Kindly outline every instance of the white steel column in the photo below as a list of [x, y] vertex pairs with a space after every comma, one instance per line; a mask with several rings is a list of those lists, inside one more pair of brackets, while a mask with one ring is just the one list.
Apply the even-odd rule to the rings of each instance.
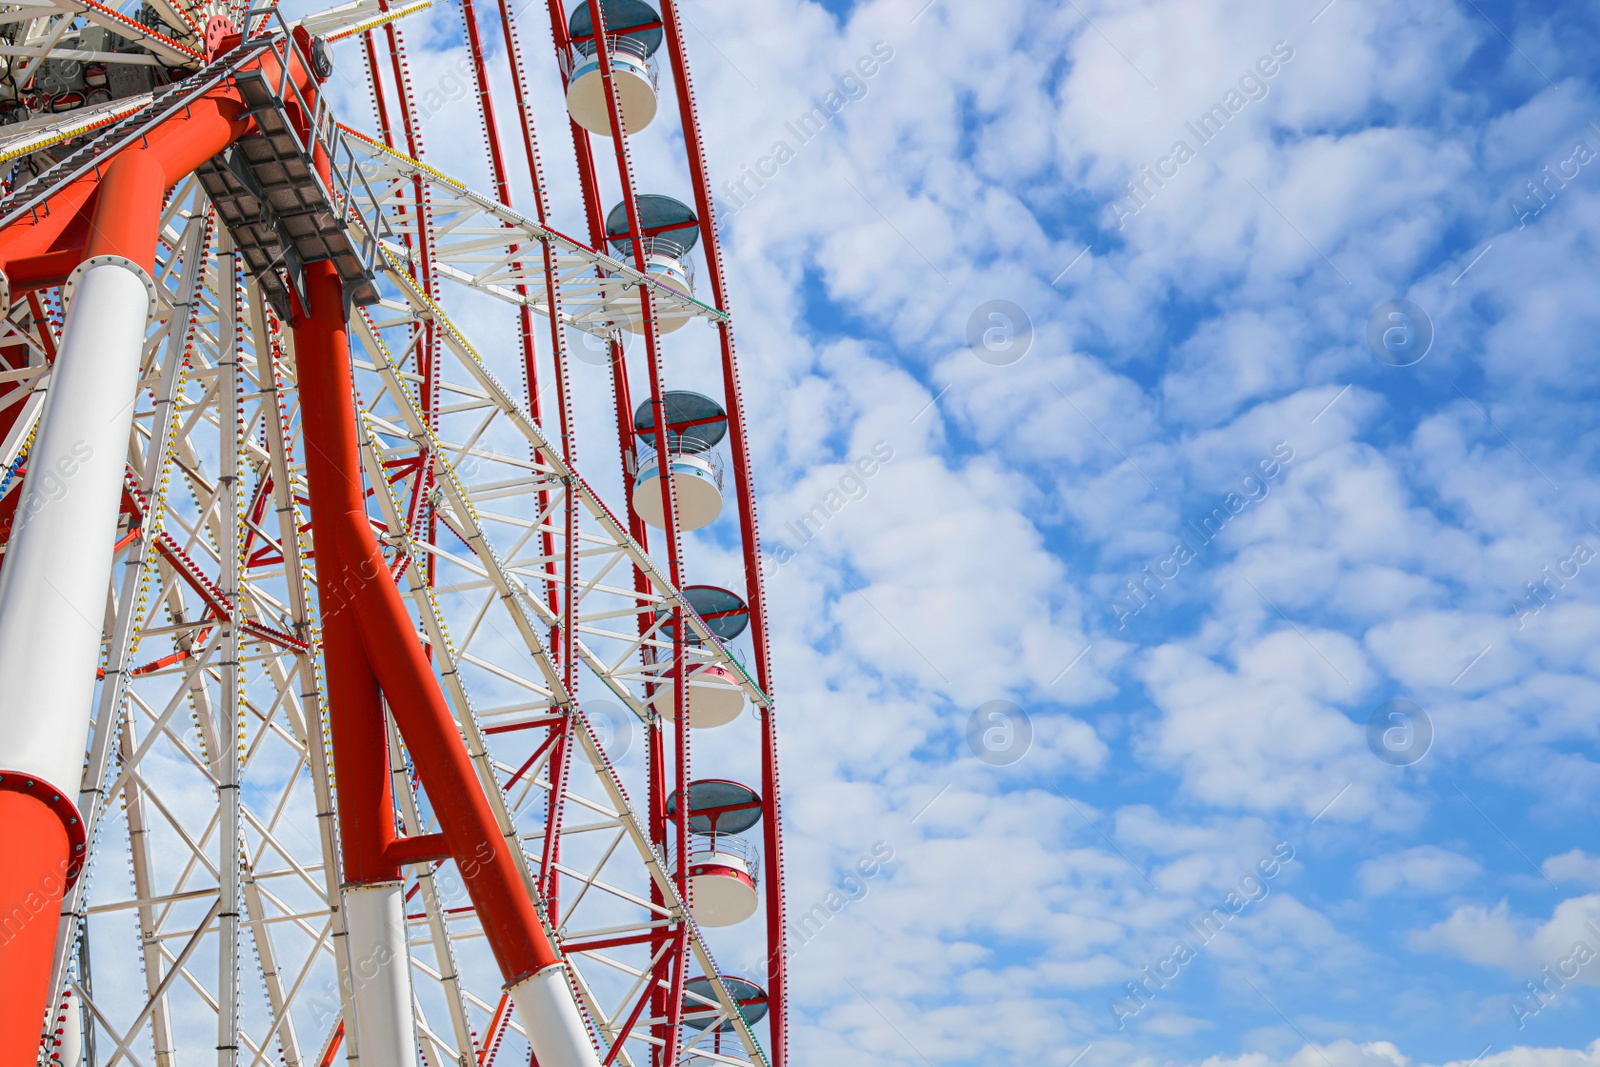
[[414, 1067], [417, 1063], [417, 1041], [404, 911], [404, 885], [401, 881], [346, 887], [343, 892], [347, 938], [355, 1000], [361, 1060], [375, 1067]]
[[77, 796], [87, 740], [128, 445], [146, 328], [153, 303], [153, 285], [142, 270], [125, 260], [108, 257], [80, 266], [35, 442], [29, 453], [21, 501], [0, 574], [0, 768], [31, 773], [56, 786], [64, 796]]
[[509, 990], [513, 1002], [526, 1030], [539, 1063], [560, 1067], [599, 1067], [600, 1062], [578, 1008], [576, 998], [568, 982], [564, 965], [554, 964], [525, 979]]
[[[241, 751], [244, 744], [240, 625], [245, 608], [240, 593], [242, 511], [239, 453], [243, 445], [240, 412], [242, 385], [236, 303], [229, 298], [236, 284], [237, 254], [227, 230], [220, 237], [216, 287], [219, 309], [218, 422], [221, 477], [215, 505], [221, 510], [219, 549], [223, 595], [232, 606], [232, 613], [223, 619], [223, 655], [220, 692], [219, 750], [212, 757], [218, 773], [220, 892], [217, 1067], [237, 1067], [239, 1051], [241, 865], [245, 862], [242, 836]], [[193, 300], [200, 300], [200, 285], [186, 289]], [[260, 926], [255, 935], [263, 941], [271, 936]], [[196, 282], [203, 257], [195, 256]]]

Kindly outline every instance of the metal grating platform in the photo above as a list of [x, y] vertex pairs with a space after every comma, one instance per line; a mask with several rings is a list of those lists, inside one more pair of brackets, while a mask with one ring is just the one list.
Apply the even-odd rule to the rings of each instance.
[[235, 81], [261, 132], [245, 137], [202, 166], [196, 174], [237, 245], [247, 267], [281, 316], [288, 316], [289, 284], [298, 288], [302, 266], [307, 263], [331, 260], [339, 271], [348, 300], [357, 305], [370, 305], [379, 299], [373, 271], [349, 237], [339, 211], [289, 124], [285, 104], [260, 71], [239, 73]]

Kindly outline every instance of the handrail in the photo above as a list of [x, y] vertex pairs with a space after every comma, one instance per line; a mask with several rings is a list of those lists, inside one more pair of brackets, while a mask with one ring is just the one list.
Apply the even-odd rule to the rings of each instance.
[[[753, 883], [759, 883], [761, 858], [755, 842], [738, 834], [721, 833], [706, 834], [690, 831], [689, 853], [690, 863], [694, 863], [695, 857], [713, 853], [734, 857], [744, 864]], [[669, 859], [675, 850], [669, 847]]]
[[[7, 212], [0, 220], [0, 230], [14, 223], [25, 214], [36, 211], [59, 189], [81, 178], [100, 165], [102, 159], [128, 147], [193, 99], [203, 95], [236, 74], [239, 67], [265, 49], [267, 42], [263, 42], [228, 64], [218, 63], [156, 93], [147, 107], [160, 110], [138, 121], [144, 112], [137, 112], [108, 128], [108, 133], [116, 130], [124, 123], [130, 124], [129, 132], [106, 147], [100, 138], [92, 139], [37, 175], [10, 195], [0, 200], [0, 209]], [[17, 202], [21, 195], [32, 190], [32, 195], [22, 203]]]
[[[669, 455], [690, 457], [702, 460], [711, 468], [718, 490], [723, 488], [724, 464], [720, 454], [712, 450], [712, 444], [687, 435], [675, 434], [669, 431], [667, 445]], [[642, 443], [637, 445], [630, 458], [629, 476], [637, 477], [642, 473], [653, 473], [656, 468], [657, 448]]]
[[[322, 92], [311, 102], [291, 75], [294, 60], [305, 70], [311, 70], [311, 57], [305, 55], [276, 6], [256, 6], [246, 11], [242, 23], [253, 30], [237, 47], [196, 74], [156, 92], [147, 107], [107, 127], [106, 135], [93, 138], [31, 179], [0, 202], [0, 230], [46, 205], [55, 192], [101, 166], [104, 161], [134, 144], [195, 99], [228, 82], [261, 70], [259, 62], [269, 51], [277, 59], [277, 78], [266, 85], [278, 101], [293, 102], [309, 120], [309, 137], [303, 138], [295, 123], [286, 123], [289, 135], [308, 162], [314, 160], [318, 143], [327, 154], [333, 189], [328, 189], [313, 166], [313, 174], [327, 201], [338, 208], [340, 226], [353, 237], [364, 270], [375, 274], [383, 239], [393, 233], [342, 126], [335, 122]], [[359, 180], [360, 190], [351, 196]]]
[[[680, 303], [690, 305], [683, 310], [692, 315], [696, 310], [715, 323], [728, 321], [726, 313], [664, 281], [660, 276], [640, 272], [604, 251], [595, 249], [472, 190], [462, 183], [425, 164], [341, 124], [341, 135], [349, 137], [352, 144], [359, 144], [368, 157], [375, 160], [385, 160], [424, 182], [442, 184], [452, 197], [467, 201], [476, 209], [513, 228], [522, 230], [527, 240], [551, 243], [556, 252], [580, 256], [604, 276], [615, 278], [626, 288], [644, 286], [649, 288], [655, 300], [667, 299], [669, 308]], [[408, 262], [415, 256], [396, 239], [385, 250], [396, 259]]]
[[[636, 34], [606, 34], [610, 54], [630, 56], [648, 62], [654, 54]], [[584, 59], [593, 58], [598, 51], [591, 36], [580, 41], [574, 41], [571, 46], [573, 56], [580, 56]], [[569, 57], [567, 61], [569, 65], [567, 74], [582, 62]]]
[[[648, 263], [648, 257], [653, 255], [666, 257], [680, 263], [692, 277], [692, 261], [685, 259], [690, 249], [682, 241], [665, 234], [641, 236], [640, 242]], [[632, 239], [625, 234], [608, 237], [608, 242], [619, 255], [632, 258]]]
[[[279, 101], [293, 100], [303, 115], [310, 115], [309, 144], [294, 123], [286, 123], [290, 135], [308, 163], [315, 160], [315, 148], [320, 144], [328, 159], [328, 176], [334, 188], [327, 188], [317, 167], [311, 166], [312, 177], [322, 189], [328, 203], [337, 206], [340, 227], [355, 239], [362, 268], [370, 275], [376, 273], [382, 238], [394, 235], [346, 137], [345, 128], [335, 120], [322, 92], [315, 93], [315, 102], [309, 104], [298, 83], [291, 77], [290, 48], [305, 70], [312, 70], [312, 59], [303, 51], [276, 4], [249, 8], [244, 17], [244, 25], [256, 27], [253, 36], [264, 36], [273, 52], [279, 57], [279, 78], [273, 94]], [[358, 179], [365, 196], [349, 195]], [[371, 209], [364, 214], [362, 204]], [[275, 25], [271, 33], [262, 33]]]

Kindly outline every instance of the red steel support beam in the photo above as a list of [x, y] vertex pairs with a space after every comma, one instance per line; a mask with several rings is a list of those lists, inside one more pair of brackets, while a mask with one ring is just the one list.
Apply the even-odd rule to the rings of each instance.
[[[294, 323], [307, 457], [320, 456], [306, 474], [312, 497], [312, 527], [319, 560], [319, 596], [326, 587], [340, 627], [324, 632], [327, 662], [362, 663], [385, 696], [472, 899], [504, 978], [511, 985], [559, 961], [520, 877], [399, 592], [384, 561], [359, 493], [359, 450], [342, 289], [334, 265], [322, 262], [305, 267], [309, 311], [303, 310]], [[370, 705], [341, 706], [330, 682], [330, 716], [333, 722], [341, 824], [365, 848], [394, 842], [394, 817], [384, 758], [355, 757], [356, 768], [374, 768], [375, 781], [363, 774], [355, 786], [347, 776], [348, 745], [340, 748], [340, 718], [357, 716], [346, 738], [371, 728]], [[395, 877], [392, 862], [363, 876]], [[331, 511], [319, 508], [319, 501], [331, 501]], [[347, 868], [346, 878], [354, 881], [357, 873]], [[346, 820], [347, 804], [357, 814]], [[368, 738], [377, 754], [385, 751]]]
[[[81, 260], [95, 254], [119, 254], [140, 265], [148, 272], [153, 269], [156, 231], [163, 192], [249, 130], [250, 122], [242, 101], [228, 89], [220, 87], [192, 102], [184, 113], [173, 116], [146, 136], [144, 145], [122, 151], [104, 171], [90, 173], [60, 188], [44, 207], [0, 230], [0, 266], [10, 281], [13, 294], [63, 282]], [[145, 195], [151, 186], [160, 186], [154, 202], [147, 210], [134, 210], [128, 205], [145, 201], [116, 199], [130, 195]], [[116, 210], [100, 211], [100, 204], [117, 204]]]
[[330, 524], [316, 519], [365, 509], [342, 289], [332, 264], [318, 264], [305, 269], [306, 284], [311, 306], [293, 321], [314, 547], [334, 762], [338, 779], [338, 817], [345, 881], [352, 884], [376, 884], [400, 878], [400, 866], [387, 854], [396, 837], [386, 726], [378, 682], [362, 648], [353, 601], [358, 584], [388, 573], [382, 562], [367, 573], [356, 569], [358, 561], [343, 559], [340, 539]]
[[[623, 493], [630, 535], [644, 550], [649, 551], [649, 530], [634, 510], [629, 465], [634, 443], [633, 410], [623, 347], [613, 339], [608, 346], [621, 469], [623, 473]], [[608, 250], [596, 167], [589, 132], [568, 116], [590, 242], [594, 250]], [[664, 764], [660, 731], [646, 729], [646, 764], [652, 785], [647, 796], [651, 841], [666, 854], [665, 788], [655, 788]], [[554, 45], [558, 56], [565, 57], [571, 48], [563, 0], [548, 0]], [[652, 586], [637, 564], [632, 568], [638, 608], [637, 632], [642, 637], [652, 623], [645, 609]], [[660, 982], [651, 981], [652, 1017], [665, 1017], [665, 994]], [[666, 1039], [666, 1024], [655, 1025], [656, 1056]], [[652, 904], [663, 907], [665, 898], [653, 880], [650, 887]], [[549, 243], [545, 247], [547, 278], [555, 279]], [[542, 191], [535, 187], [540, 196], [540, 223], [546, 223]], [[559, 326], [552, 301], [551, 330], [559, 330]], [[561, 64], [563, 88], [567, 85], [566, 66]], [[646, 699], [653, 697], [653, 688], [647, 683]], [[565, 388], [565, 368], [558, 370]], [[556, 811], [554, 794], [550, 810]], [[508, 0], [501, 0], [503, 14]], [[533, 152], [531, 136], [528, 151]]]

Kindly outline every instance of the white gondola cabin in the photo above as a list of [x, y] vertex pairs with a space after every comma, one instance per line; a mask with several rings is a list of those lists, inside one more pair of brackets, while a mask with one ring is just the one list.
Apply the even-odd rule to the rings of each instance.
[[[713, 449], [726, 435], [727, 421], [725, 410], [713, 399], [690, 391], [668, 391], [663, 394], [666, 422], [666, 460], [675, 500], [678, 529], [689, 532], [707, 526], [720, 515], [723, 504], [723, 471], [721, 458]], [[661, 530], [666, 528], [661, 482], [660, 446], [655, 433], [655, 412], [653, 403], [648, 400], [639, 405], [634, 415], [636, 443], [632, 499], [635, 512], [647, 523]]]
[[[735, 673], [717, 663], [687, 661], [689, 681], [686, 697], [691, 728], [714, 728], [734, 721], [744, 708], [744, 693]], [[748, 626], [749, 614], [744, 601], [732, 592], [715, 586], [685, 586], [684, 596], [720, 641], [727, 642], [738, 636]], [[676, 721], [675, 671], [670, 667], [658, 677], [650, 702], [665, 718]], [[663, 640], [672, 640], [675, 630], [670, 620], [660, 628]], [[691, 628], [686, 635], [686, 643], [699, 646], [700, 637]]]
[[[695, 920], [704, 927], [733, 926], [753, 916], [759, 904], [760, 857], [753, 842], [740, 835], [761, 820], [763, 803], [759, 794], [739, 783], [713, 778], [690, 783], [688, 876]], [[667, 812], [669, 819], [677, 819], [680, 806], [680, 793], [668, 797]]]
[[[607, 52], [617, 91], [624, 133], [630, 135], [640, 132], [653, 120], [659, 106], [655, 57], [663, 39], [662, 21], [656, 10], [641, 0], [607, 0], [604, 4]], [[567, 59], [569, 70], [566, 103], [570, 115], [578, 125], [595, 134], [611, 135], [610, 113], [590, 6], [586, 0], [575, 7], [567, 25], [573, 52]]]
[[[693, 265], [687, 254], [698, 244], [700, 234], [698, 218], [692, 209], [674, 198], [658, 194], [641, 194], [635, 198], [646, 274], [680, 296], [693, 297]], [[606, 235], [615, 255], [628, 266], [637, 266], [626, 203], [617, 203], [606, 215]], [[631, 287], [612, 302], [622, 328], [635, 335], [644, 333], [642, 304], [637, 289]], [[693, 316], [686, 310], [670, 306], [656, 298], [653, 302], [655, 329], [658, 334], [672, 333], [684, 326]]]

